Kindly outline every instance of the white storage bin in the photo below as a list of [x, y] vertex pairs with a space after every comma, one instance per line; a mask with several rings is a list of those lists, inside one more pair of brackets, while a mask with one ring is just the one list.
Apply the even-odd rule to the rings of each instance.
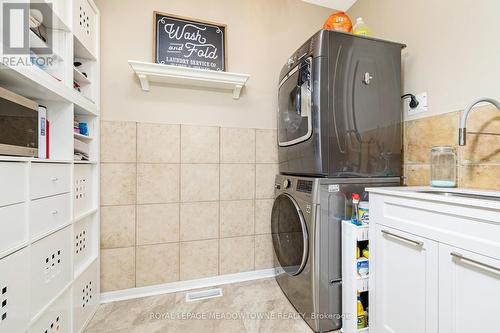
[[71, 294], [69, 290], [68, 290], [55, 301], [31, 327], [30, 333], [71, 333], [71, 319], [70, 315], [71, 303]]
[[29, 321], [29, 288], [30, 284], [29, 280], [30, 276], [29, 267], [29, 251], [27, 247], [0, 260], [0, 332], [25, 332], [28, 327]]
[[92, 176], [93, 176], [92, 171], [93, 165], [74, 165], [74, 190], [73, 194], [74, 204], [74, 210], [75, 218], [83, 214], [87, 213], [91, 210], [97, 208], [97, 204], [94, 204], [94, 192], [96, 192]]
[[31, 167], [30, 178], [30, 195], [31, 199], [35, 199], [70, 192], [71, 186], [71, 165], [64, 164], [42, 163], [33, 163]]
[[[73, 0], [73, 32], [77, 40], [75, 42], [75, 46], [78, 51], [79, 43], [87, 50], [94, 59], [97, 57], [97, 26], [98, 22], [97, 11], [93, 4], [92, 4], [87, 0]], [[85, 52], [78, 52], [77, 56], [81, 57]]]
[[25, 201], [26, 181], [26, 163], [10, 162], [6, 162], [4, 163], [0, 163], [0, 207], [3, 206], [19, 203]]
[[91, 318], [98, 306], [99, 302], [99, 296], [100, 292], [99, 281], [98, 260], [95, 260], [86, 271], [81, 274], [73, 284], [73, 312], [74, 332], [80, 332], [85, 325]]
[[92, 260], [97, 257], [98, 245], [98, 241], [97, 218], [96, 214], [92, 214], [92, 215], [78, 221], [74, 224], [73, 245], [73, 253], [75, 272], [76, 275]]
[[42, 239], [32, 245], [31, 254], [31, 272], [30, 276], [31, 280], [31, 314], [32, 318], [39, 313], [42, 308], [54, 298], [71, 281], [71, 227], [67, 227], [55, 233]]
[[30, 215], [30, 236], [33, 238], [45, 234], [45, 233], [63, 226], [71, 222], [71, 195], [68, 193], [51, 197], [35, 200], [31, 202]]
[[25, 202], [20, 204], [13, 205], [0, 208], [0, 253], [12, 249], [28, 240], [28, 236], [27, 223], [25, 209]]

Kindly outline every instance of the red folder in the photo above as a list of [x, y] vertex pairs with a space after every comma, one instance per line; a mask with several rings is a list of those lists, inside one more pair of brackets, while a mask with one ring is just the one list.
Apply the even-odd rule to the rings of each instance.
[[46, 121], [46, 159], [49, 159], [50, 157], [50, 123], [47, 119]]

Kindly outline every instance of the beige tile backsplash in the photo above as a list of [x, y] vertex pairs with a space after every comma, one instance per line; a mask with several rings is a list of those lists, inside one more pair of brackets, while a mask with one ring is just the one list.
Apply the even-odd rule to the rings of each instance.
[[220, 249], [219, 268], [220, 274], [228, 274], [241, 272], [254, 270], [255, 264], [255, 236], [246, 236], [244, 237], [222, 238], [220, 240]]
[[106, 163], [110, 162], [115, 163], [131, 163], [136, 162], [136, 136], [136, 123], [130, 122], [101, 122], [101, 162]]
[[467, 145], [463, 147], [458, 147], [458, 130], [461, 112], [453, 112], [441, 115], [405, 122], [405, 161], [404, 172], [407, 185], [429, 185], [430, 179], [430, 150], [432, 146], [449, 145], [458, 148], [458, 161], [457, 170], [459, 187], [500, 190], [500, 116], [497, 110], [492, 106], [487, 105], [475, 108], [470, 115], [466, 125], [467, 129]]
[[219, 200], [219, 164], [181, 164], [181, 201], [184, 202], [209, 201]]
[[103, 292], [130, 288], [268, 268], [273, 265], [270, 219], [272, 204], [274, 177], [277, 171], [276, 130], [248, 129], [124, 122], [102, 122], [101, 173], [101, 279]]
[[135, 246], [136, 234], [136, 205], [125, 205], [123, 206], [104, 206], [101, 210], [101, 219], [100, 223], [101, 231], [101, 248], [119, 248]]
[[194, 279], [218, 275], [219, 241], [218, 239], [214, 239], [210, 240], [206, 240], [186, 242], [180, 243], [180, 279], [183, 280]]
[[254, 200], [240, 200], [236, 201], [220, 201], [220, 237], [234, 237], [239, 236], [254, 235], [255, 226], [254, 209]]
[[137, 162], [142, 163], [180, 163], [180, 125], [157, 124], [145, 123], [137, 123]]
[[183, 124], [181, 134], [181, 159], [182, 163], [219, 163], [220, 158], [219, 153], [220, 128], [216, 127], [185, 126]]
[[138, 287], [177, 281], [179, 280], [179, 243], [168, 243], [166, 244], [162, 244], [139, 246], [136, 249], [136, 286]]
[[139, 163], [137, 166], [137, 204], [143, 204], [164, 203], [179, 202], [179, 194], [180, 164], [145, 164]]
[[101, 205], [125, 205], [136, 204], [136, 185], [137, 181], [136, 164], [114, 164], [103, 163], [101, 166], [101, 180], [100, 184], [101, 194]]
[[271, 234], [271, 229], [270, 218], [273, 205], [274, 201], [273, 199], [256, 199], [255, 202], [255, 234]]
[[221, 200], [234, 200], [255, 199], [255, 181], [256, 177], [255, 172], [255, 164], [221, 164], [221, 173], [220, 190]]
[[101, 249], [101, 258], [100, 256], [101, 263], [100, 267], [101, 277], [101, 291], [107, 291], [125, 289], [136, 287], [136, 272], [135, 262], [136, 247], [126, 247], [124, 248]]
[[278, 163], [277, 136], [276, 130], [256, 130], [256, 163]]
[[221, 163], [255, 163], [255, 129], [226, 128], [221, 128], [221, 145], [220, 143], [221, 159]]
[[171, 203], [169, 204], [157, 204], [137, 205], [137, 215], [135, 224], [137, 229], [137, 245], [149, 245], [162, 243], [179, 242], [180, 238], [180, 217], [179, 213], [180, 207], [180, 203]]
[[181, 241], [203, 240], [210, 239], [215, 239], [219, 237], [219, 201], [214, 201], [212, 202], [199, 202], [181, 203], [180, 220], [180, 237]]

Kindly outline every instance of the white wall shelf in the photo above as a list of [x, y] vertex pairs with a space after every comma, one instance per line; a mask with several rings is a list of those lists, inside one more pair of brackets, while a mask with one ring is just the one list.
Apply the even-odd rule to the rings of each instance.
[[250, 75], [246, 74], [207, 70], [168, 65], [159, 64], [135, 61], [129, 61], [130, 65], [138, 77], [143, 91], [150, 91], [150, 83], [158, 83], [215, 89], [233, 91], [233, 99], [239, 99], [241, 91], [250, 77]]

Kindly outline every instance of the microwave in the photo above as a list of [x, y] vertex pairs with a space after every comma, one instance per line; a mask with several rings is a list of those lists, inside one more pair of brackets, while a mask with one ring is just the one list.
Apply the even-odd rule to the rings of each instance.
[[0, 155], [7, 155], [33, 157], [38, 157], [39, 125], [38, 103], [0, 87]]

